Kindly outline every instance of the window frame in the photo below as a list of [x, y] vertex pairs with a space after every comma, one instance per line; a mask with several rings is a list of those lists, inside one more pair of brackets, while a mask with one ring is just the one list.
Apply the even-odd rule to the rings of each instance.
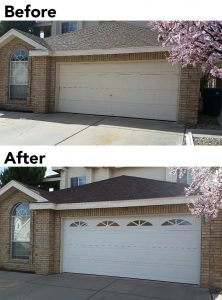
[[[63, 34], [71, 32], [75, 32], [78, 28], [78, 22], [76, 21], [64, 21], [66, 22], [62, 22], [61, 27], [61, 33]], [[63, 26], [68, 26], [65, 29], [65, 31], [63, 30]], [[73, 26], [73, 30], [72, 28]]]
[[[8, 88], [8, 98], [10, 102], [19, 102], [26, 103], [28, 99], [28, 94], [29, 76], [29, 65], [28, 50], [23, 48], [19, 49], [16, 49], [10, 56], [9, 69]], [[12, 75], [12, 65], [18, 64], [22, 64], [21, 63], [25, 64], [26, 66], [25, 68], [27, 73], [25, 78], [26, 84], [13, 84], [12, 81], [13, 76]], [[17, 98], [12, 97], [12, 93], [11, 88], [14, 86], [24, 86], [25, 90], [25, 98]], [[26, 60], [13, 60], [13, 57], [20, 52], [20, 53], [23, 52], [25, 53]]]
[[[25, 202], [20, 202], [13, 206], [13, 207], [10, 214], [10, 259], [13, 260], [24, 262], [26, 262], [30, 260], [31, 254], [31, 213], [29, 207], [29, 203]], [[15, 210], [21, 205], [27, 205], [28, 207], [29, 213], [27, 216], [29, 217], [28, 222], [29, 220], [29, 241], [24, 243], [28, 244], [28, 255], [24, 255], [23, 257], [14, 256], [13, 253], [13, 244], [17, 243], [16, 242], [20, 243], [18, 242], [20, 241], [14, 241], [14, 230], [15, 228], [14, 223], [15, 225], [14, 221], [17, 216], [15, 214]]]
[[[74, 176], [76, 177], [71, 177], [70, 180], [70, 187], [74, 187], [73, 188], [81, 186], [86, 184], [86, 176]], [[75, 181], [73, 180], [77, 180], [77, 185], [72, 185], [72, 180]], [[81, 179], [82, 181], [84, 177], [84, 183], [80, 183]]]

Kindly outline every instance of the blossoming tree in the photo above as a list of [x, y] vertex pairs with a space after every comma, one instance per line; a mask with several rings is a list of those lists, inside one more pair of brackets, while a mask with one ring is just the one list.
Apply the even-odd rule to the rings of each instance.
[[191, 65], [195, 66], [200, 65], [204, 73], [211, 74], [212, 76], [222, 78], [222, 21], [157, 21], [153, 22], [154, 30], [158, 30], [158, 39], [161, 41], [163, 46], [172, 45], [172, 50], [169, 57], [169, 60], [174, 63], [180, 63], [184, 66]]
[[175, 174], [179, 172], [179, 176], [183, 176], [184, 172], [191, 172], [192, 182], [185, 190], [187, 196], [197, 195], [197, 198], [193, 198], [193, 199], [189, 206], [192, 214], [199, 216], [205, 216], [207, 220], [216, 218], [218, 214], [219, 209], [222, 209], [222, 167], [197, 167], [193, 168], [171, 168], [171, 173]]

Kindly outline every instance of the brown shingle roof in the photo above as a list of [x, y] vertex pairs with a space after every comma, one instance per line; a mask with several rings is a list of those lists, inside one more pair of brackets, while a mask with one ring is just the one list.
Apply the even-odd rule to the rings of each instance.
[[32, 40], [37, 43], [48, 49], [50, 49], [50, 47], [45, 40], [45, 39], [39, 37], [30, 33], [26, 32], [16, 29], [13, 29], [20, 33], [24, 35]]
[[54, 51], [75, 50], [101, 49], [120, 48], [133, 47], [156, 46], [160, 45], [157, 40], [157, 33], [152, 31], [149, 27], [146, 28], [122, 22], [113, 21], [113, 22], [106, 21], [98, 25], [82, 29], [72, 32], [47, 38], [45, 40], [49, 47]]
[[143, 199], [156, 198], [184, 196], [185, 194], [184, 188], [187, 187], [182, 184], [171, 182], [161, 181], [137, 177], [129, 176], [120, 176], [109, 179], [96, 182], [73, 188], [64, 189], [52, 192], [45, 192], [47, 191], [38, 190], [39, 194], [49, 200], [50, 202], [58, 204], [63, 203], [75, 203], [94, 202], [107, 201], [128, 200]]

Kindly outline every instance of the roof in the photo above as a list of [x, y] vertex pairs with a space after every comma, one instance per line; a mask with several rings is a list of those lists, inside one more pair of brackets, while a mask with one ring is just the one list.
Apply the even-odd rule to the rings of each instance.
[[171, 182], [162, 181], [130, 176], [120, 176], [96, 182], [73, 188], [69, 188], [60, 190], [54, 192], [38, 191], [41, 195], [43, 197], [49, 200], [49, 202], [57, 204], [70, 203], [80, 203], [91, 202], [110, 201], [128, 200], [143, 199], [148, 199], [168, 197], [177, 197], [185, 196], [184, 188], [187, 186], [182, 184]]
[[44, 41], [46, 40], [42, 38], [33, 34], [26, 32], [16, 29], [13, 29], [16, 31], [22, 34], [33, 41], [41, 45], [46, 48], [50, 49], [50, 48], [46, 41]]
[[55, 36], [44, 39], [48, 46], [50, 48], [54, 51], [75, 50], [100, 49], [120, 48], [133, 47], [160, 46], [157, 39], [157, 33], [148, 28], [141, 27], [134, 25], [122, 22], [113, 21], [113, 22], [106, 21], [98, 25], [86, 28], [80, 29], [76, 31]]

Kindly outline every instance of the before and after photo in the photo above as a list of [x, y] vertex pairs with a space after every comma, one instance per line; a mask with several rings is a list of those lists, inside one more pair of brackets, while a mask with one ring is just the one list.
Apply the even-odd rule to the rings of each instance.
[[[222, 170], [219, 159], [217, 166], [206, 167], [206, 159], [201, 167], [185, 165], [181, 159], [181, 167], [176, 167], [167, 157], [165, 150], [168, 146], [175, 146], [175, 156], [180, 156], [180, 149], [196, 149], [206, 145], [210, 157], [213, 146], [222, 146], [222, 114], [221, 110], [222, 94], [222, 21], [216, 21], [78, 21], [0, 21], [0, 147], [25, 147], [50, 146], [51, 155], [55, 149], [61, 147], [61, 157], [66, 155], [63, 146], [67, 147], [70, 156], [81, 155], [78, 146], [85, 146], [92, 161], [91, 167], [86, 159], [85, 166], [60, 164], [60, 157], [55, 156], [54, 165], [41, 164], [13, 165], [1, 165], [0, 170], [0, 299], [13, 300], [61, 299], [66, 300], [155, 300], [221, 300], [222, 282]], [[167, 163], [162, 166], [145, 165], [135, 166], [134, 157], [130, 157], [128, 165], [110, 164], [107, 153], [107, 164], [97, 166], [93, 161], [93, 155], [88, 146], [126, 147], [125, 153], [132, 146], [147, 146], [147, 156], [152, 146], [160, 146]], [[135, 157], [139, 154], [135, 148]]]

